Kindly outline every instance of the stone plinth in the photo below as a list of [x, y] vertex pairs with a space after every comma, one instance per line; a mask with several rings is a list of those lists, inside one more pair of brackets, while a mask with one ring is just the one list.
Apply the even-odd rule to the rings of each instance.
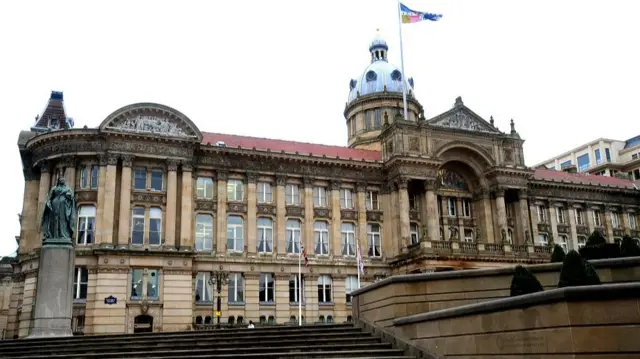
[[42, 248], [40, 255], [40, 262], [38, 271], [37, 292], [33, 325], [30, 331], [29, 337], [53, 337], [72, 336], [71, 326], [73, 299], [73, 278], [75, 255], [74, 248], [68, 240], [48, 240]]

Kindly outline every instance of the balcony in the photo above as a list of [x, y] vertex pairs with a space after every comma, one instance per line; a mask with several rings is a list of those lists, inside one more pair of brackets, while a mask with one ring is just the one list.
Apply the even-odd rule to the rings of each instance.
[[523, 245], [516, 245], [496, 243], [485, 243], [452, 241], [422, 241], [419, 247], [412, 251], [408, 256], [415, 257], [450, 257], [472, 261], [528, 262], [531, 263], [537, 263], [548, 262], [551, 253], [552, 247], [529, 244]]

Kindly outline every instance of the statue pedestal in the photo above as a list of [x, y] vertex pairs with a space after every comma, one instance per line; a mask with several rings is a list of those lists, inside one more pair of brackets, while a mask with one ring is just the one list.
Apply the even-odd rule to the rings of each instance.
[[71, 327], [73, 304], [73, 282], [75, 258], [75, 252], [72, 244], [69, 240], [61, 239], [50, 239], [45, 242], [40, 253], [34, 319], [29, 338], [46, 337], [61, 337], [73, 335]]

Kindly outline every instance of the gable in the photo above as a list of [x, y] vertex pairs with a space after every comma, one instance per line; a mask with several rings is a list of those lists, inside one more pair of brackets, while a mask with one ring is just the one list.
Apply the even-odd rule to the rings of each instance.
[[432, 119], [427, 121], [428, 124], [432, 126], [474, 132], [493, 134], [498, 134], [502, 133], [492, 125], [464, 106], [459, 106]]
[[115, 111], [104, 120], [100, 126], [100, 130], [141, 134], [171, 137], [187, 139], [202, 140], [202, 135], [195, 125], [183, 114], [167, 106], [157, 104], [145, 103], [141, 103], [124, 107]]

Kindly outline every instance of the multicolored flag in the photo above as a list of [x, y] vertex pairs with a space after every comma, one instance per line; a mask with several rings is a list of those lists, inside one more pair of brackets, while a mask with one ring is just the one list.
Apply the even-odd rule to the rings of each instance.
[[433, 21], [437, 21], [442, 18], [442, 14], [437, 14], [421, 12], [415, 11], [410, 9], [406, 6], [400, 2], [400, 8], [402, 23], [414, 23], [426, 20]]
[[358, 244], [357, 249], [357, 255], [358, 269], [358, 273], [360, 273], [364, 274], [364, 264], [361, 253], [360, 247]]
[[304, 259], [304, 262], [305, 266], [309, 266], [309, 261], [307, 255], [306, 250], [303, 245], [301, 248], [301, 254]]

